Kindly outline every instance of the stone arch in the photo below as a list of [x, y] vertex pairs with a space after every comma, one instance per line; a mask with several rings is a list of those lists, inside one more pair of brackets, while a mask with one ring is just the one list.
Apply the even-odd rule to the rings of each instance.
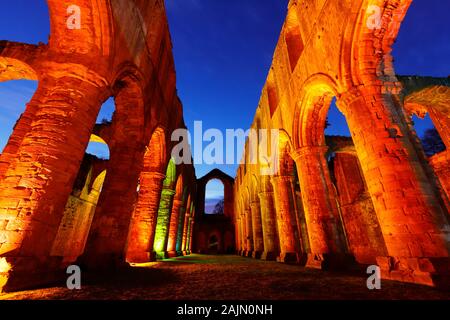
[[[218, 230], [219, 234], [218, 238], [223, 242], [225, 232], [231, 232], [236, 240], [241, 239], [239, 233], [242, 231], [238, 224], [240, 211], [239, 207], [242, 205], [240, 199], [234, 199], [234, 179], [218, 169], [214, 169], [203, 177], [197, 180], [196, 187], [196, 194], [195, 209], [197, 213], [195, 219], [196, 227], [194, 231], [194, 239], [199, 234], [203, 233], [207, 235], [213, 230]], [[205, 214], [205, 201], [206, 185], [213, 179], [219, 180], [224, 186], [224, 215], [209, 215]], [[202, 247], [200, 241], [196, 241], [197, 246], [196, 251], [200, 252], [209, 250], [205, 243]], [[223, 243], [220, 243], [219, 253], [225, 253], [225, 250], [230, 248], [225, 248]], [[239, 246], [239, 244], [232, 240], [233, 248], [235, 244]]]
[[368, 85], [381, 80], [390, 81], [393, 85], [396, 81], [391, 52], [393, 43], [397, 36], [402, 22], [412, 0], [397, 1], [393, 0], [388, 0], [385, 4], [378, 3], [379, 8], [381, 9], [380, 26], [372, 29], [367, 27], [367, 21], [372, 13], [369, 9], [371, 5], [374, 5], [373, 1], [368, 0], [364, 0], [360, 2], [352, 4], [353, 8], [353, 14], [349, 15], [345, 29], [341, 54], [341, 72], [344, 86], [348, 88], [362, 84]]
[[31, 64], [29, 64], [21, 59], [15, 58], [6, 57], [1, 49], [1, 41], [0, 43], [0, 51], [2, 54], [0, 57], [0, 82], [8, 81], [13, 80], [38, 80], [38, 74]]
[[203, 177], [197, 180], [197, 209], [202, 215], [205, 211], [205, 192], [207, 183], [211, 180], [216, 179], [221, 181], [224, 186], [224, 215], [228, 217], [233, 217], [233, 195], [234, 179], [218, 169], [215, 169]]
[[148, 146], [146, 147], [146, 151], [144, 156], [143, 171], [146, 172], [164, 172], [164, 167], [163, 167], [166, 162], [167, 155], [166, 140], [166, 134], [164, 129], [159, 125], [153, 132]]
[[293, 139], [293, 144], [296, 149], [306, 146], [320, 146], [325, 144], [325, 123], [329, 107], [333, 97], [337, 95], [337, 84], [332, 78], [324, 74], [316, 74], [308, 79], [303, 85], [301, 96], [294, 112]]

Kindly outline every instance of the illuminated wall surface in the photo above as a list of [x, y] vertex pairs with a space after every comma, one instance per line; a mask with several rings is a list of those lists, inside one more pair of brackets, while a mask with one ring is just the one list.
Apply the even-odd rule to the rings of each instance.
[[[255, 112], [251, 128], [258, 130], [272, 128], [278, 133], [265, 151], [259, 136], [259, 151], [268, 155], [256, 162], [241, 161], [235, 179], [216, 169], [198, 180], [192, 164], [176, 165], [171, 153], [173, 148], [170, 138], [175, 130], [185, 128], [182, 103], [178, 97], [172, 45], [163, 1], [85, 1], [79, 7], [85, 18], [81, 29], [72, 19], [68, 25], [66, 10], [59, 1], [48, 1], [52, 23], [54, 27], [48, 44], [33, 45], [0, 40], [0, 82], [21, 79], [39, 80], [38, 87], [17, 122], [0, 158], [0, 291], [11, 291], [54, 283], [75, 260], [92, 270], [110, 270], [126, 265], [205, 250], [236, 253], [251, 258], [293, 263], [312, 268], [333, 270], [351, 266], [373, 264], [380, 266], [383, 278], [438, 287], [450, 274], [449, 244], [450, 146], [450, 79], [444, 78], [397, 75], [393, 64], [392, 47], [410, 5], [411, 0], [386, 0], [382, 8], [376, 6], [377, 1], [301, 1], [291, 0], [260, 98], [252, 107]], [[224, 184], [223, 216], [205, 215], [205, 185], [216, 177]], [[351, 136], [330, 136], [326, 121], [330, 110], [344, 118]], [[413, 116], [430, 119], [436, 128], [421, 141], [414, 128]], [[109, 146], [109, 161], [85, 153], [90, 141]], [[115, 109], [112, 118], [97, 123], [102, 104], [113, 97]]]

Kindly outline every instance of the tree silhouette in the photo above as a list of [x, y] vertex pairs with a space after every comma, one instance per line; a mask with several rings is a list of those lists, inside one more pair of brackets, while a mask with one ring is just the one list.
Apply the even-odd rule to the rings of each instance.
[[224, 199], [223, 199], [219, 201], [215, 206], [214, 211], [213, 209], [213, 214], [223, 214], [224, 212]]
[[426, 155], [430, 157], [445, 150], [446, 148], [438, 132], [435, 128], [431, 128], [433, 129], [427, 129], [424, 134], [421, 140], [422, 145]]

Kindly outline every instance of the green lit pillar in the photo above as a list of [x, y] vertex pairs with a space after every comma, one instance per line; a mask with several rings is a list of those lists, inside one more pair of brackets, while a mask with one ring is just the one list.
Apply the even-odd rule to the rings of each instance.
[[179, 219], [177, 236], [177, 240], [176, 247], [177, 255], [182, 255], [183, 253], [183, 246], [182, 248], [183, 242], [183, 237], [185, 221], [186, 215], [191, 211], [193, 204], [192, 200], [191, 202], [191, 197], [189, 197], [189, 200], [187, 205], [184, 211], [181, 211]]
[[157, 258], [161, 259], [166, 258], [166, 250], [168, 239], [168, 234], [170, 223], [170, 219], [173, 203], [173, 199], [175, 195], [176, 165], [172, 158], [169, 163], [167, 168], [166, 177], [163, 183], [163, 188], [161, 194], [161, 198], [158, 211], [158, 215], [155, 234], [154, 245], [154, 250], [156, 253]]
[[160, 204], [158, 211], [158, 216], [155, 235], [154, 247], [154, 251], [155, 251], [158, 259], [166, 258], [165, 250], [166, 248], [168, 236], [168, 232], [170, 221], [170, 215], [172, 208], [173, 200], [175, 193], [173, 189], [163, 188], [161, 195], [161, 199]]

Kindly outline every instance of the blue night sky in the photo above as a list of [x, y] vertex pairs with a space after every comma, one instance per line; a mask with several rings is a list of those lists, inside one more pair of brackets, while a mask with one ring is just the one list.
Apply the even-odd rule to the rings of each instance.
[[[187, 126], [192, 130], [194, 121], [203, 121], [203, 129], [216, 128], [221, 130], [239, 128], [246, 129], [250, 126], [270, 66], [273, 53], [286, 13], [288, 0], [167, 0], [166, 5], [173, 42], [177, 76], [178, 93], [184, 105], [184, 115]], [[396, 72], [403, 75], [414, 74], [446, 77], [450, 75], [450, 25], [447, 20], [450, 10], [450, 1], [434, 0], [414, 0], [402, 27], [394, 51]], [[3, 0], [3, 8], [0, 12], [0, 39], [31, 43], [48, 42], [49, 21], [47, 8], [45, 0]], [[13, 81], [0, 84], [0, 151], [5, 145], [15, 123], [36, 88], [36, 83], [27, 81]], [[329, 121], [331, 125], [326, 134], [347, 134], [348, 130], [342, 115], [333, 107], [330, 111]], [[216, 166], [196, 165], [197, 176], [201, 177], [216, 167], [234, 177], [238, 165], [222, 165]], [[109, 117], [114, 104], [109, 101], [99, 116], [99, 120]], [[432, 124], [428, 120], [417, 124], [419, 135]], [[221, 190], [220, 184], [216, 183], [209, 193], [213, 199]], [[107, 150], [98, 152], [107, 157]]]

